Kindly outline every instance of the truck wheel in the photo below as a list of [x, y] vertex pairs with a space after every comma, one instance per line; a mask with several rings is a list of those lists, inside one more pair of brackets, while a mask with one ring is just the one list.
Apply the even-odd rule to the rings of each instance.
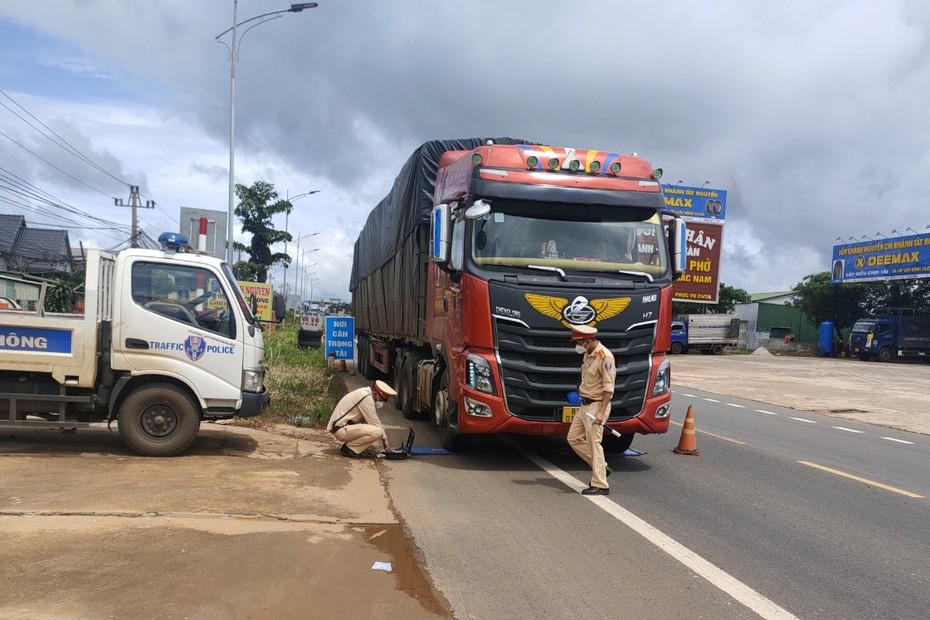
[[878, 356], [878, 360], [881, 362], [891, 362], [894, 358], [894, 351], [892, 347], [884, 347], [880, 349]]
[[448, 385], [448, 371], [444, 369], [437, 390], [433, 397], [433, 415], [434, 421], [439, 429], [440, 441], [443, 448], [451, 452], [456, 452], [464, 450], [467, 444], [467, 437], [459, 434], [453, 427], [452, 417], [454, 404], [450, 401]]
[[621, 454], [631, 447], [635, 434], [631, 433], [623, 434], [619, 437], [616, 437], [605, 428], [602, 444], [605, 453], [617, 453]]
[[724, 353], [724, 346], [721, 344], [715, 344], [710, 348], [710, 353], [714, 355], [720, 355]]
[[397, 392], [395, 399], [395, 405], [402, 414], [404, 418], [409, 420], [419, 417], [414, 411], [413, 406], [413, 386], [411, 382], [411, 358], [408, 356], [404, 356], [395, 364], [395, 385]]
[[683, 350], [683, 348], [682, 344], [678, 342], [674, 342], [671, 346], [670, 351], [672, 354], [681, 354]]
[[860, 352], [858, 355], [859, 360], [864, 361], [864, 362], [869, 361], [871, 356], [868, 352]]
[[148, 384], [132, 391], [120, 406], [117, 419], [121, 438], [132, 451], [144, 456], [172, 456], [181, 453], [191, 445], [198, 435], [200, 423], [199, 407], [190, 396], [175, 386], [164, 384]]

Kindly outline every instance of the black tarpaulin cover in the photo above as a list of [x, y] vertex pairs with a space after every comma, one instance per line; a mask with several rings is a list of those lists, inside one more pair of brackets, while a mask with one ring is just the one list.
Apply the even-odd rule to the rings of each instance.
[[429, 224], [439, 160], [444, 152], [452, 150], [470, 150], [489, 143], [508, 145], [535, 143], [524, 140], [509, 138], [466, 138], [468, 139], [435, 140], [424, 143], [409, 157], [395, 180], [392, 190], [373, 209], [356, 242], [349, 290], [354, 290], [358, 281], [381, 267], [396, 254], [418, 225]]
[[428, 232], [438, 167], [442, 154], [451, 150], [467, 151], [489, 143], [508, 145], [536, 143], [509, 138], [473, 138], [467, 139], [429, 141], [420, 146], [407, 160], [396, 179], [390, 193], [374, 207], [356, 241], [349, 287], [352, 294], [352, 312], [356, 319], [356, 330], [384, 340], [422, 341], [424, 337], [426, 314], [426, 296]]

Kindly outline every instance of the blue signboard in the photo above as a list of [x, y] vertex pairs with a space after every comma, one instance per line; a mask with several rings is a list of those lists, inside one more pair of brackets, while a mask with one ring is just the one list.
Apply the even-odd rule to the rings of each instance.
[[328, 359], [332, 354], [336, 359], [349, 360], [354, 360], [354, 317], [327, 316], [325, 320], [325, 355]]
[[665, 211], [676, 216], [717, 220], [721, 221], [725, 220], [727, 190], [693, 187], [678, 185], [662, 185], [665, 203]]
[[930, 232], [892, 239], [886, 239], [833, 246], [831, 277], [831, 283], [845, 283], [893, 280], [930, 278]]
[[7, 351], [37, 352], [46, 353], [63, 353], [68, 354], [72, 352], [71, 330], [55, 329], [41, 329], [22, 327], [1, 326], [0, 331], [0, 350]]

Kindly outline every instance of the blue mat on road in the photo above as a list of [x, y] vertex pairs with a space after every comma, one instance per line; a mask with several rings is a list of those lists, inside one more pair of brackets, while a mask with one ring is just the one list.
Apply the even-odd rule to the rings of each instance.
[[441, 448], [425, 447], [412, 447], [410, 450], [410, 455], [422, 456], [423, 455], [443, 455], [452, 454], [446, 450]]

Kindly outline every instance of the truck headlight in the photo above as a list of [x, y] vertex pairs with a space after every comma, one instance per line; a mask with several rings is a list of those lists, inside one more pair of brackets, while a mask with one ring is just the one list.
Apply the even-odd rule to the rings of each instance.
[[256, 393], [261, 392], [264, 380], [264, 372], [263, 368], [258, 370], [244, 370], [242, 378], [242, 391]]
[[468, 386], [474, 389], [491, 394], [495, 393], [492, 370], [489, 362], [485, 359], [475, 354], [469, 354], [466, 359], [466, 381]]
[[670, 364], [668, 359], [665, 359], [659, 367], [653, 388], [652, 395], [654, 397], [660, 396], [666, 394], [670, 388]]

